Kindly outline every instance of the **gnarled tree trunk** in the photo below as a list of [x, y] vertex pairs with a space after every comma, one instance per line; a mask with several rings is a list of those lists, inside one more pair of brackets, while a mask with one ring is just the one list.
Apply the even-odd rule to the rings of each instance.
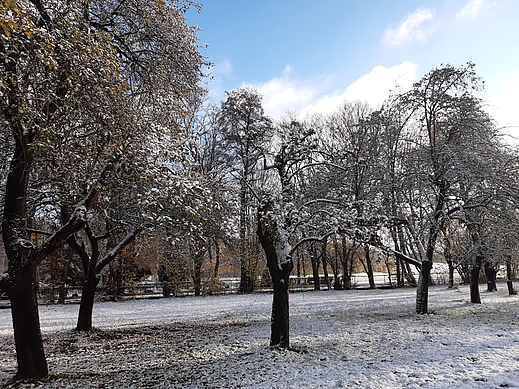
[[289, 276], [294, 266], [293, 261], [289, 255], [283, 262], [278, 262], [278, 254], [274, 244], [272, 233], [267, 227], [266, 223], [263, 219], [267, 212], [267, 208], [258, 207], [258, 227], [257, 232], [267, 260], [267, 264], [271, 277], [273, 285], [273, 300], [271, 320], [271, 334], [270, 345], [287, 349], [289, 348]]

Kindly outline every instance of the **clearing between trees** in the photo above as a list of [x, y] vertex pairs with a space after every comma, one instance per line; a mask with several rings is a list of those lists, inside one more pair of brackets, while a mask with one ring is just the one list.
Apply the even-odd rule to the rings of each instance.
[[[238, 295], [211, 297], [196, 297], [118, 302], [100, 302], [94, 311], [93, 323], [96, 331], [88, 333], [73, 331], [79, 305], [40, 306], [42, 335], [51, 374], [46, 379], [23, 381], [6, 387], [13, 388], [310, 388], [387, 388], [412, 387], [486, 388], [519, 387], [519, 298], [508, 295], [505, 284], [500, 284], [497, 292], [482, 292], [482, 304], [470, 304], [469, 286], [461, 286], [459, 290], [436, 286], [430, 289], [430, 315], [415, 315], [415, 289], [330, 291], [295, 293], [291, 295], [291, 350], [271, 349], [269, 345], [272, 295], [266, 294]], [[16, 356], [13, 341], [13, 328], [9, 309], [1, 309], [0, 314], [0, 382], [5, 383], [16, 371]]]

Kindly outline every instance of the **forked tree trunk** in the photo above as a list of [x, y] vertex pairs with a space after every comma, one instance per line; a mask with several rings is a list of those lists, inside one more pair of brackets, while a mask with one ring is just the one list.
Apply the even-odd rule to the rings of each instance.
[[273, 285], [273, 300], [271, 320], [271, 334], [270, 345], [282, 348], [289, 349], [289, 276], [294, 266], [292, 259], [288, 256], [287, 260], [281, 263], [278, 262], [278, 254], [274, 245], [271, 233], [262, 219], [267, 212], [260, 207], [258, 209], [258, 228], [257, 232], [267, 260], [267, 264], [271, 277]]
[[81, 331], [92, 331], [92, 318], [93, 308], [95, 296], [95, 291], [99, 281], [99, 277], [94, 277], [93, 279], [89, 279], [85, 281], [83, 285], [82, 292], [80, 307], [76, 329], [76, 330]]

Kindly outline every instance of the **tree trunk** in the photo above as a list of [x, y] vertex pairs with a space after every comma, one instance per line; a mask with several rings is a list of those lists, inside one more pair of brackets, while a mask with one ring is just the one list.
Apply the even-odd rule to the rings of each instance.
[[481, 302], [479, 288], [479, 277], [481, 268], [483, 261], [483, 254], [481, 241], [479, 235], [476, 231], [471, 231], [472, 235], [473, 244], [475, 253], [475, 259], [470, 273], [471, 275], [470, 285], [471, 301], [473, 303], [480, 304]]
[[341, 261], [343, 269], [343, 290], [347, 290], [351, 289], [351, 276], [352, 272], [353, 258], [349, 260], [350, 256], [350, 252], [353, 252], [353, 249], [349, 250], [347, 248], [346, 236], [342, 234], [341, 240], [341, 244], [342, 248], [341, 253]]
[[432, 266], [432, 262], [427, 260], [422, 261], [422, 266], [417, 286], [416, 311], [417, 314], [428, 314], [428, 289], [429, 283], [430, 273]]
[[214, 239], [215, 249], [215, 263], [213, 273], [213, 278], [218, 280], [219, 276], [220, 256], [220, 246], [217, 239]]
[[369, 282], [369, 286], [371, 289], [375, 289], [376, 287], [375, 283], [374, 278], [373, 268], [371, 260], [370, 251], [369, 245], [366, 244], [364, 247], [365, 255], [366, 266], [366, 270], [368, 277]]
[[400, 264], [401, 266], [401, 260], [398, 258], [396, 258], [396, 273], [397, 287], [402, 287], [403, 285], [403, 279], [401, 275]]
[[326, 251], [327, 242], [326, 239], [323, 243], [322, 248], [322, 263], [325, 280], [327, 286], [327, 290], [331, 290], [331, 285], [328, 272], [328, 264], [327, 260]]
[[[386, 255], [386, 257], [385, 262], [388, 275], [388, 278], [390, 287], [393, 287], [391, 276], [392, 276], [389, 263], [389, 255]], [[398, 259], [396, 259], [397, 264], [398, 263]]]
[[312, 272], [314, 284], [314, 290], [316, 291], [320, 291], [320, 287], [319, 266], [319, 258], [316, 253], [315, 244], [312, 244], [311, 249], [311, 256], [310, 256], [312, 267]]
[[487, 278], [487, 290], [488, 292], [492, 292], [497, 291], [497, 282], [496, 275], [497, 277], [497, 272], [495, 268], [491, 263], [487, 262], [485, 264], [485, 274]]
[[517, 293], [514, 288], [512, 279], [513, 277], [511, 263], [511, 256], [507, 256], [506, 267], [507, 265], [507, 284], [509, 295], [516, 295]]
[[48, 369], [41, 336], [37, 298], [37, 290], [39, 283], [38, 268], [31, 251], [27, 251], [20, 247], [18, 255], [20, 259], [14, 263], [10, 263], [10, 273], [11, 277], [17, 280], [17, 284], [12, 285], [12, 289], [7, 290], [10, 299], [18, 366], [18, 370], [13, 380], [32, 378], [40, 378], [48, 375]]
[[166, 298], [170, 298], [171, 296], [171, 286], [170, 286], [168, 281], [164, 281], [163, 284], [163, 297]]
[[240, 192], [240, 218], [239, 237], [240, 241], [239, 244], [240, 266], [240, 282], [239, 293], [244, 294], [248, 294], [253, 292], [254, 286], [251, 274], [251, 270], [249, 265], [250, 259], [250, 254], [246, 248], [247, 200], [246, 192], [247, 184], [246, 182], [242, 182]]
[[480, 304], [481, 302], [479, 288], [479, 277], [481, 266], [481, 264], [475, 264], [471, 270], [471, 280], [470, 287], [471, 303], [473, 303]]
[[99, 281], [99, 277], [95, 277], [86, 280], [83, 285], [81, 298], [80, 307], [76, 329], [78, 331], [92, 331], [92, 320], [93, 308], [95, 296], [95, 291]]
[[195, 257], [194, 259], [193, 268], [193, 272], [194, 292], [195, 296], [200, 296], [201, 292], [201, 269], [203, 262], [203, 255], [200, 259], [200, 257]]
[[296, 281], [298, 285], [300, 285], [301, 269], [301, 256], [298, 256], [297, 258], [296, 269], [297, 281]]
[[454, 272], [455, 268], [453, 264], [452, 260], [447, 260], [448, 268], [448, 286], [449, 288], [453, 288], [454, 286]]
[[271, 336], [270, 345], [287, 349], [289, 348], [289, 276], [294, 266], [292, 259], [289, 257], [282, 263], [278, 263], [278, 255], [275, 248], [271, 234], [262, 220], [262, 217], [267, 213], [260, 206], [258, 209], [258, 234], [260, 242], [264, 250], [267, 261], [267, 266], [271, 275], [273, 286], [273, 300], [271, 320]]
[[20, 290], [16, 290], [11, 300], [11, 307], [17, 356], [18, 370], [13, 380], [31, 378], [40, 378], [48, 375], [48, 368], [43, 347], [39, 321], [39, 317], [35, 287], [34, 290], [28, 289]]

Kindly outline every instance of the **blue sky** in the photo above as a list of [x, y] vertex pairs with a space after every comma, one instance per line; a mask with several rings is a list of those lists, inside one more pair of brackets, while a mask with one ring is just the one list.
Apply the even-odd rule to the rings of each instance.
[[[211, 71], [213, 77], [208, 86], [213, 100], [217, 103], [225, 98], [225, 92], [247, 85], [256, 86], [262, 94], [266, 113], [277, 119], [288, 110], [296, 110], [303, 114], [315, 112], [332, 112], [345, 100], [366, 100], [376, 108], [397, 84], [405, 90], [431, 69], [443, 63], [459, 66], [469, 61], [475, 62], [477, 74], [485, 80], [486, 90], [482, 96], [488, 104], [488, 109], [501, 126], [519, 126], [519, 5], [518, 0], [458, 0], [404, 1], [376, 0], [369, 1], [339, 0], [206, 0], [201, 14], [188, 12], [188, 22], [201, 28], [199, 35], [201, 45], [209, 44], [203, 54], [215, 64]], [[519, 127], [509, 130], [519, 137]]]

